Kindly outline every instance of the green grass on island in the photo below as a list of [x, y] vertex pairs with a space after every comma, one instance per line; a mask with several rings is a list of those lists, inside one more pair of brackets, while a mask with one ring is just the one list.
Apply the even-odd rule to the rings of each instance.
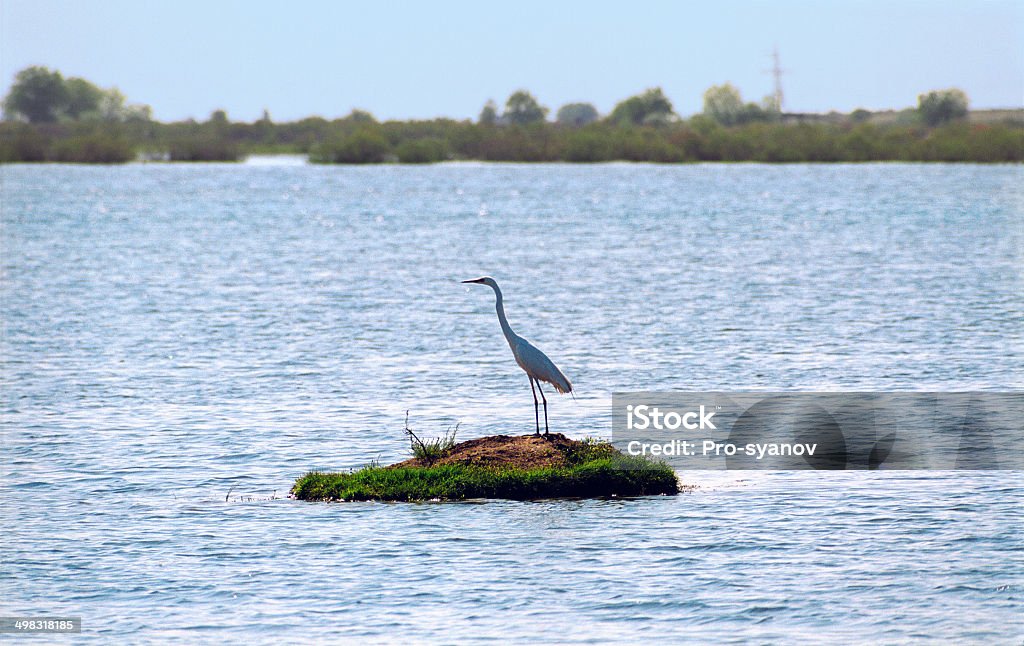
[[448, 447], [439, 456], [417, 457], [386, 468], [375, 464], [347, 473], [310, 472], [299, 478], [291, 490], [292, 497], [308, 501], [392, 501], [459, 500], [478, 498], [525, 500], [549, 498], [595, 498], [678, 494], [680, 486], [674, 471], [664, 463], [622, 454], [608, 443], [572, 440], [558, 433], [547, 437], [530, 436], [496, 436], [473, 440]]

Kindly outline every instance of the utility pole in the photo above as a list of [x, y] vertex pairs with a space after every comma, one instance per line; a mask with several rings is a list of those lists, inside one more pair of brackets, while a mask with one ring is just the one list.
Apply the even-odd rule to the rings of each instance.
[[774, 101], [777, 109], [781, 114], [783, 110], [783, 100], [782, 77], [783, 71], [780, 65], [780, 61], [778, 48], [776, 45], [773, 50], [773, 67], [771, 71], [774, 79]]

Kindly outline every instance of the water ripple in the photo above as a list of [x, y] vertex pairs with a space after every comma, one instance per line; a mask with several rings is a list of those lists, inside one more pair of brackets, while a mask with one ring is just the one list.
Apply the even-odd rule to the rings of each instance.
[[462, 437], [532, 430], [531, 397], [498, 332], [489, 295], [456, 281], [488, 272], [503, 281], [511, 323], [551, 354], [577, 383], [578, 400], [555, 399], [551, 422], [569, 435], [608, 437], [611, 391], [642, 389], [970, 390], [1021, 387], [1024, 352], [1024, 171], [1018, 166], [882, 165], [829, 166], [465, 165], [360, 168], [163, 165], [110, 168], [2, 165], [2, 416], [0, 614], [82, 615], [85, 642], [242, 642], [262, 641], [584, 643], [616, 641], [789, 642], [1015, 641], [1024, 632], [1021, 473], [828, 473], [687, 473], [698, 489], [673, 499], [312, 505], [282, 499], [294, 478], [311, 469], [337, 470], [404, 458], [403, 419], [429, 434], [460, 421]]

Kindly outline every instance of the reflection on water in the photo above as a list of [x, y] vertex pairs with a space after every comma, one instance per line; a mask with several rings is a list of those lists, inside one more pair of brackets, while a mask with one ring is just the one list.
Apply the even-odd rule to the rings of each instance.
[[3, 360], [2, 614], [47, 613], [83, 616], [84, 637], [240, 641], [254, 639], [473, 640], [495, 635], [523, 643], [554, 635], [561, 641], [687, 637], [704, 641], [822, 639], [897, 641], [932, 636], [966, 642], [1019, 637], [1022, 557], [1019, 473], [682, 474], [703, 487], [682, 497], [644, 500], [324, 505], [281, 500], [294, 478], [310, 468], [339, 469], [403, 458], [402, 417], [428, 432], [461, 421], [463, 437], [532, 431], [532, 396], [499, 331], [490, 295], [457, 282], [486, 273], [500, 279], [511, 324], [549, 354], [577, 386], [577, 399], [551, 397], [551, 428], [576, 436], [608, 436], [613, 390], [997, 390], [1022, 386], [1024, 172], [1018, 167], [880, 165], [826, 166], [443, 165], [419, 168], [160, 164], [112, 168], [4, 166], [2, 248]]

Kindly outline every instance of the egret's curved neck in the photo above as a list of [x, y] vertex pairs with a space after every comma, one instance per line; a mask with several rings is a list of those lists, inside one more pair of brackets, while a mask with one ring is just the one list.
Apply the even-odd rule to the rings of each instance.
[[519, 338], [512, 330], [507, 320], [503, 305], [503, 296], [501, 290], [496, 284], [492, 286], [496, 296], [496, 310], [501, 328], [506, 339], [510, 346], [514, 348], [514, 342]]

